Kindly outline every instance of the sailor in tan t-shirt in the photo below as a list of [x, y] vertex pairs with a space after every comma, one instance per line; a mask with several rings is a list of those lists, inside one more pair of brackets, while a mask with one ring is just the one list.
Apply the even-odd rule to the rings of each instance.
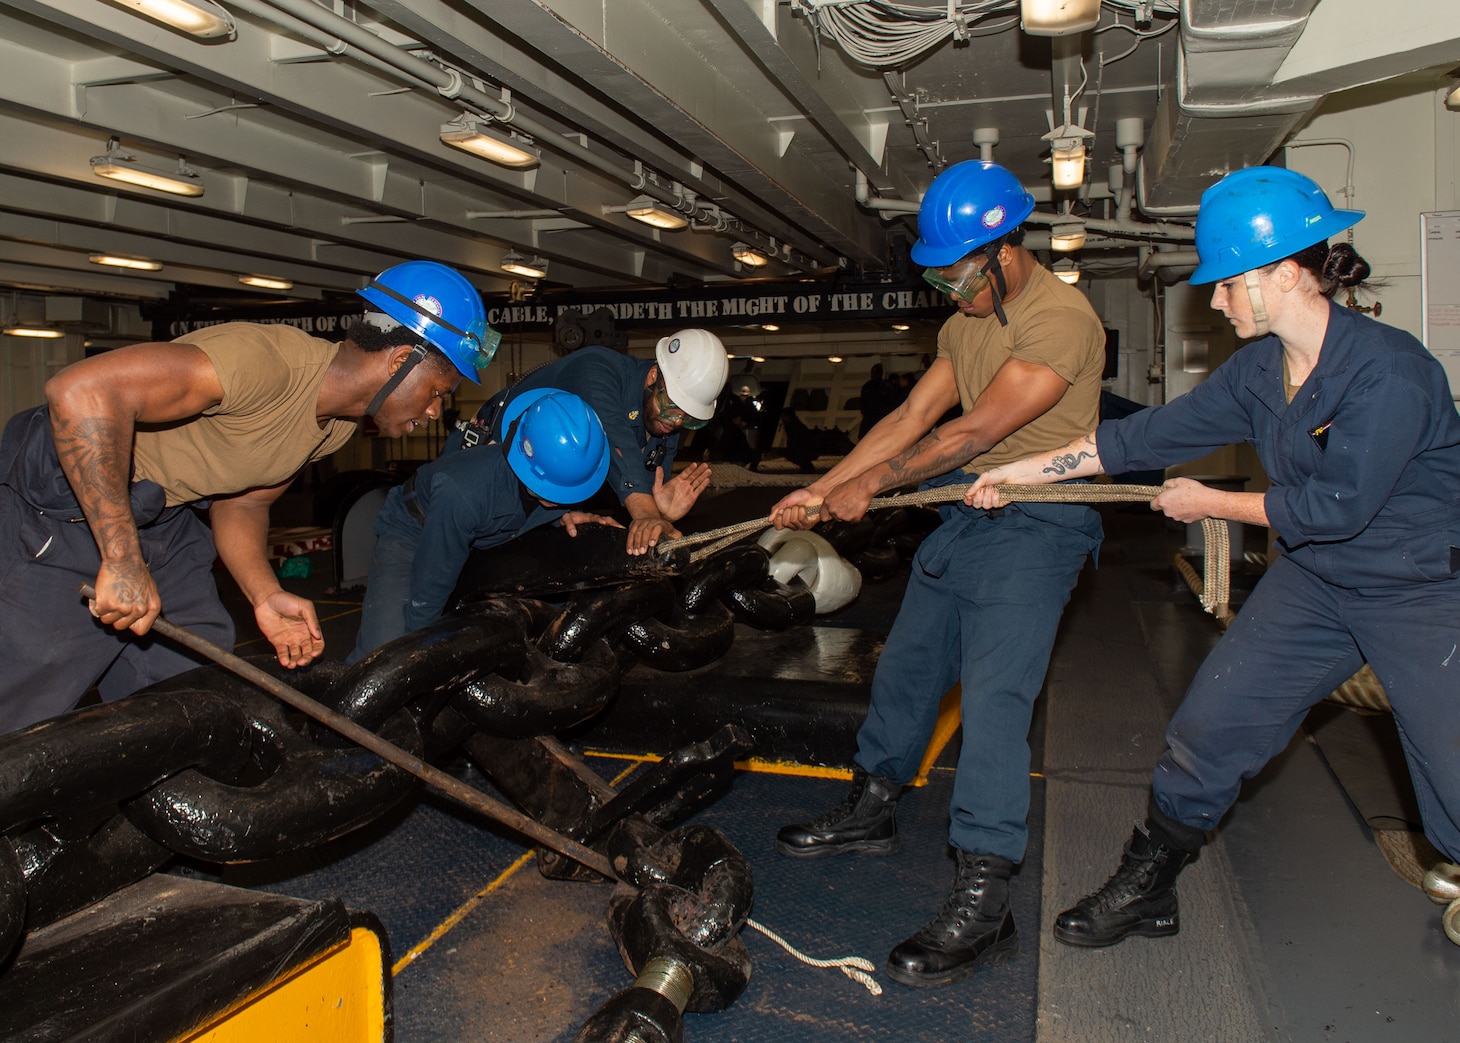
[[[488, 328], [480, 295], [460, 273], [434, 262], [410, 261], [387, 270], [359, 292], [370, 309], [341, 345], [313, 338], [289, 326], [235, 323], [206, 328], [169, 343], [155, 342], [118, 349], [68, 366], [46, 384], [47, 403], [10, 418], [0, 445], [0, 733], [70, 710], [93, 683], [105, 699], [118, 698], [198, 664], [161, 641], [136, 641], [165, 610], [170, 621], [229, 648], [234, 627], [218, 598], [210, 568], [220, 558], [254, 608], [256, 621], [284, 667], [304, 666], [323, 653], [323, 639], [312, 602], [282, 590], [266, 556], [269, 508], [303, 466], [339, 449], [356, 430], [356, 417], [372, 416], [384, 436], [397, 437], [440, 416], [442, 398], [489, 363], [500, 336]], [[88, 606], [76, 594], [83, 582], [97, 591]], [[212, 532], [193, 508], [207, 507]]]
[[[938, 986], [1015, 955], [1019, 944], [1009, 902], [1011, 870], [1025, 856], [1030, 795], [1028, 733], [1061, 613], [1084, 563], [1101, 539], [1099, 515], [1080, 504], [1019, 504], [997, 512], [975, 511], [959, 504], [942, 507], [943, 523], [923, 541], [912, 564], [903, 603], [878, 660], [867, 718], [859, 731], [852, 786], [840, 805], [817, 818], [780, 829], [776, 849], [790, 857], [890, 853], [898, 848], [895, 802], [919, 769], [945, 694], [961, 681], [962, 742], [951, 802], [949, 839], [957, 858], [956, 880], [940, 914], [893, 949], [886, 964], [890, 977], [909, 986]], [[820, 503], [821, 518], [860, 519], [873, 495], [910, 484], [946, 485], [970, 481], [984, 468], [1067, 442], [1066, 432], [1083, 433], [1095, 422], [1104, 360], [1104, 329], [1085, 297], [1044, 270], [1023, 246], [1021, 225], [1035, 201], [1011, 174], [992, 162], [970, 161], [954, 165], [934, 179], [919, 210], [919, 239], [911, 255], [958, 309], [939, 332], [937, 359], [894, 412], [873, 427], [846, 458], [815, 483], [784, 498], [772, 511], [778, 527], [806, 527], [808, 505]], [[962, 416], [935, 428], [944, 411], [961, 404]]]

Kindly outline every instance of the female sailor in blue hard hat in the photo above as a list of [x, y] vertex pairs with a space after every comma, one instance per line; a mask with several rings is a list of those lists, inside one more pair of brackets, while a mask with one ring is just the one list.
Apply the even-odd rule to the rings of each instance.
[[[1084, 504], [1041, 504], [992, 514], [956, 506], [941, 509], [942, 524], [923, 541], [913, 561], [901, 607], [878, 660], [866, 719], [858, 731], [853, 782], [842, 804], [818, 817], [780, 829], [776, 849], [789, 857], [891, 853], [899, 844], [894, 808], [902, 788], [916, 776], [945, 695], [960, 680], [964, 737], [950, 803], [949, 842], [955, 851], [958, 872], [941, 914], [890, 951], [886, 970], [899, 983], [923, 987], [947, 983], [1015, 954], [1018, 946], [1009, 894], [1011, 872], [1028, 850], [1030, 724], [1064, 606], [1102, 531], [1098, 514]], [[948, 168], [932, 182], [920, 207], [913, 259], [958, 308], [938, 332], [938, 356], [901, 404], [872, 427], [840, 464], [772, 508], [777, 525], [800, 527], [807, 521], [804, 505], [821, 502], [821, 516], [856, 521], [876, 494], [923, 480], [928, 487], [968, 482], [970, 474], [1041, 449], [1059, 446], [1097, 422], [1105, 338], [1101, 322], [1082, 292], [1059, 281], [1023, 247], [1020, 225], [1034, 209], [1034, 199], [1010, 172], [992, 162], [969, 160]], [[962, 415], [939, 425], [940, 417], [957, 406]]]
[[1361, 219], [1363, 212], [1335, 209], [1315, 182], [1291, 170], [1257, 166], [1230, 174], [1203, 194], [1196, 227], [1199, 260], [1191, 282], [1214, 285], [1212, 305], [1226, 315], [1240, 337], [1257, 337], [1194, 389], [1166, 405], [1104, 424], [1059, 450], [1012, 463], [981, 476], [967, 498], [973, 505], [996, 507], [999, 482], [1032, 483], [1183, 462], [1242, 439], [1253, 444], [1272, 484], [1265, 492], [1221, 492], [1182, 478], [1169, 480], [1151, 506], [1182, 522], [1221, 517], [1276, 529], [1280, 552], [1193, 681], [1167, 732], [1167, 747], [1156, 767], [1145, 825], [1137, 826], [1120, 868], [1105, 888], [1058, 916], [1054, 934], [1071, 945], [1107, 946], [1129, 935], [1170, 935], [1179, 930], [1175, 876], [1238, 797], [1240, 785], [1287, 745], [1308, 710], [1368, 661], [1389, 695], [1429, 838], [1447, 858], [1460, 863], [1460, 633], [1460, 423], [1443, 367], [1413, 337], [1332, 302], [1336, 289], [1360, 285], [1370, 269], [1348, 242], [1326, 242]]
[[497, 547], [532, 529], [559, 521], [572, 537], [580, 524], [619, 524], [613, 520], [565, 509], [598, 491], [609, 468], [610, 448], [596, 413], [578, 395], [543, 387], [514, 398], [504, 412], [505, 439], [445, 453], [418, 469], [406, 483], [391, 490], [376, 517], [374, 545], [356, 645], [346, 661], [353, 664], [392, 639], [425, 626], [441, 617], [471, 550]]
[[[323, 639], [312, 603], [282, 590], [267, 558], [268, 509], [304, 465], [339, 449], [357, 430], [356, 418], [370, 414], [385, 435], [396, 437], [440, 415], [441, 398], [488, 363], [496, 346], [479, 294], [460, 273], [434, 262], [412, 261], [391, 267], [359, 292], [372, 309], [340, 345], [315, 338], [286, 324], [229, 323], [199, 329], [170, 342], [145, 343], [108, 352], [70, 365], [46, 383], [47, 403], [11, 417], [0, 445], [0, 616], [0, 731], [9, 731], [67, 710], [95, 683], [104, 699], [117, 698], [198, 664], [166, 642], [141, 640], [159, 614], [227, 648], [233, 644], [233, 624], [218, 598], [210, 567], [220, 558], [254, 608], [257, 624], [283, 666], [303, 666], [323, 652]], [[89, 607], [75, 593], [83, 582], [97, 590]], [[211, 529], [190, 507], [208, 506]]]

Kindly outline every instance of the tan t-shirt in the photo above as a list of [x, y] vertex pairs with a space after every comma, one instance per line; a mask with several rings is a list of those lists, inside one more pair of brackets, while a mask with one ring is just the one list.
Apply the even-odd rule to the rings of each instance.
[[134, 447], [134, 477], [154, 481], [165, 490], [168, 506], [287, 482], [303, 465], [340, 449], [357, 429], [355, 421], [332, 419], [321, 426], [316, 417], [319, 390], [339, 346], [284, 324], [229, 323], [194, 331], [176, 339], [198, 347], [210, 358], [224, 390], [220, 404], [196, 417], [176, 424], [138, 426]]
[[1052, 408], [963, 466], [972, 474], [1043, 451], [1052, 450], [1096, 429], [1104, 359], [1105, 334], [1100, 320], [1083, 294], [1036, 265], [1024, 289], [1004, 306], [1009, 326], [1001, 325], [996, 315], [984, 318], [955, 314], [946, 321], [938, 335], [938, 357], [952, 362], [963, 410], [967, 413], [1007, 359], [1013, 358], [1049, 367], [1072, 385]]

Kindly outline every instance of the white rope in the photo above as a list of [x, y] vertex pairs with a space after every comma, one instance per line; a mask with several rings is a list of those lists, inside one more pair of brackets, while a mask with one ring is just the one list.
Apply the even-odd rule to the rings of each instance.
[[837, 968], [848, 977], [862, 984], [874, 996], [880, 996], [883, 991], [882, 987], [868, 972], [875, 969], [874, 965], [864, 958], [854, 956], [828, 960], [816, 959], [801, 952], [775, 932], [752, 919], [746, 919], [748, 925], [778, 944], [788, 953], [801, 962], [813, 967], [822, 968]]

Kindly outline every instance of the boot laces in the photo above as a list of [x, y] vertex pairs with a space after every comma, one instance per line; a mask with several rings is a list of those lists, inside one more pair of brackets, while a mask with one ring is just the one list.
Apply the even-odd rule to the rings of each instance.
[[953, 888], [936, 917], [919, 932], [929, 939], [959, 935], [969, 922], [980, 919], [978, 913], [990, 879], [979, 866], [960, 866]]
[[1138, 859], [1129, 850], [1116, 871], [1101, 889], [1087, 896], [1084, 901], [1097, 908], [1109, 910], [1121, 908], [1133, 898], [1139, 896], [1148, 889], [1155, 876], [1159, 863], [1157, 858]]
[[817, 829], [829, 828], [852, 816], [867, 795], [871, 784], [871, 778], [867, 775], [858, 775], [840, 803], [811, 822], [811, 827]]

